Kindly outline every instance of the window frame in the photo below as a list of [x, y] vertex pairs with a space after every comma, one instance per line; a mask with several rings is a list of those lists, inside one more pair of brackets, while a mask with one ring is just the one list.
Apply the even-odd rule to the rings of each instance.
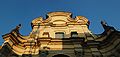
[[[55, 38], [64, 38], [65, 36], [64, 32], [55, 32]], [[58, 36], [58, 34], [59, 34], [59, 35]], [[57, 35], [57, 36], [56, 37], [56, 35]], [[59, 36], [61, 37], [58, 37]]]

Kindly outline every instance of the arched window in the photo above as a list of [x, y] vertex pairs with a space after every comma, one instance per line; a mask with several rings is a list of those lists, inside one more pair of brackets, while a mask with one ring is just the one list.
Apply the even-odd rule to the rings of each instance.
[[71, 37], [78, 37], [78, 33], [76, 32], [71, 32]]
[[55, 34], [55, 38], [64, 38], [64, 32], [56, 32]]

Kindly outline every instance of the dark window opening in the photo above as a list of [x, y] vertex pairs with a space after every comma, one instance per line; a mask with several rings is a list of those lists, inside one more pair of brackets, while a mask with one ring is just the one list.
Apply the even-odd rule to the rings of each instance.
[[76, 32], [71, 32], [71, 37], [78, 37], [78, 33]]
[[55, 33], [55, 38], [64, 38], [64, 33], [62, 32], [59, 32]]
[[69, 57], [69, 56], [62, 54], [57, 54], [59, 55], [55, 55], [52, 57]]

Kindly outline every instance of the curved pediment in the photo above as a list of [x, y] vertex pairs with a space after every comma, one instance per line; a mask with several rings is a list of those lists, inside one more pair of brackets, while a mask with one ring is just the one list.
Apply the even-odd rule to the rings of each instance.
[[39, 18], [35, 18], [32, 22], [33, 23], [42, 23], [43, 19], [42, 17], [37, 17]]
[[88, 19], [82, 16], [77, 16], [74, 18], [71, 17], [72, 14], [69, 12], [51, 12], [47, 14], [47, 18], [45, 19], [44, 19], [41, 17], [37, 18], [32, 21], [32, 27], [37, 26], [51, 26], [52, 25], [53, 26], [60, 25], [60, 26], [64, 24], [64, 25], [68, 25], [75, 24], [73, 25], [77, 24], [84, 25], [90, 25], [88, 23]]
[[84, 24], [84, 23], [87, 24], [88, 23], [88, 19], [86, 17], [82, 16], [76, 16], [75, 20], [79, 23]]

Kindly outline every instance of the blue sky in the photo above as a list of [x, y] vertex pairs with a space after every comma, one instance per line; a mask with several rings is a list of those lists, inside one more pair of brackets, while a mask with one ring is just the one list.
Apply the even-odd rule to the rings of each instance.
[[8, 33], [19, 24], [22, 24], [22, 28], [20, 29], [20, 33], [23, 35], [29, 35], [29, 34], [31, 31], [32, 30], [31, 25], [31, 21], [35, 18], [41, 16], [45, 17], [48, 12], [57, 11], [65, 11], [72, 12], [73, 14], [73, 19], [74, 17], [79, 15], [84, 16], [89, 19], [90, 23], [91, 22], [90, 26], [90, 30], [94, 33], [98, 33], [98, 34], [103, 32], [104, 31], [100, 23], [101, 20], [105, 20], [109, 25], [113, 26], [117, 29], [119, 30], [120, 28], [120, 23], [119, 25], [120, 17], [120, 0], [0, 0], [0, 27], [1, 25], [0, 30], [0, 43], [1, 45], [3, 41], [2, 36], [3, 35], [7, 33]]

